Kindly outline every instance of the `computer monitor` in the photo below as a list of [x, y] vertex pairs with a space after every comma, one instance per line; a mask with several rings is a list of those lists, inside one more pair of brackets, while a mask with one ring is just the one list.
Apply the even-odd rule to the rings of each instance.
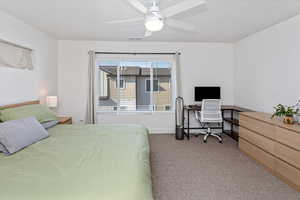
[[221, 99], [221, 91], [220, 87], [217, 87], [213, 86], [211, 87], [195, 87], [194, 98], [194, 99], [196, 102], [200, 102], [204, 99]]

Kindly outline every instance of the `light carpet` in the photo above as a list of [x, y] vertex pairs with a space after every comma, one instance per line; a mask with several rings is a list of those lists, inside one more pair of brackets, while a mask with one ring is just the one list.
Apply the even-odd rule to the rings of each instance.
[[213, 138], [209, 138], [206, 144], [196, 137], [192, 137], [190, 141], [179, 141], [175, 140], [174, 135], [150, 135], [152, 174], [154, 194], [155, 200], [300, 200], [300, 193], [294, 190], [273, 175], [260, 165], [240, 151], [239, 151], [237, 143], [228, 137], [224, 137], [224, 143], [220, 144]]

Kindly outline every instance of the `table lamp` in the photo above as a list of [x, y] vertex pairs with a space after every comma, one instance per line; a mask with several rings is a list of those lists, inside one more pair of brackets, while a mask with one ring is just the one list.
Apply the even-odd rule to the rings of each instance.
[[50, 108], [56, 108], [58, 104], [58, 101], [57, 96], [47, 96], [46, 99], [47, 106]]

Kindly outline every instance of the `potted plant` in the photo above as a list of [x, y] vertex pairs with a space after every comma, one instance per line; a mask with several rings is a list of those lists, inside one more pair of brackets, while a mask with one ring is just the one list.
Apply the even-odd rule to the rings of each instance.
[[296, 118], [295, 116], [296, 120], [296, 122], [297, 120], [300, 125], [300, 100], [294, 105], [294, 109], [295, 108], [297, 113], [296, 114]]
[[293, 107], [295, 106], [285, 106], [281, 104], [278, 104], [275, 108], [274, 106], [275, 111], [272, 116], [272, 118], [277, 117], [283, 117], [283, 122], [287, 124], [293, 124], [294, 122], [294, 115], [297, 114], [297, 110]]

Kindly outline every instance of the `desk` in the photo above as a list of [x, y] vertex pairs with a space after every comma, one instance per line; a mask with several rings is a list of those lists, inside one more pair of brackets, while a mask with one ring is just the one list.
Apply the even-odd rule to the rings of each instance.
[[[234, 112], [251, 112], [251, 110], [244, 108], [236, 106], [230, 105], [222, 105], [221, 108], [223, 119], [222, 125], [217, 127], [212, 127], [210, 128], [217, 129], [222, 129], [222, 133], [224, 133], [229, 136], [233, 138], [234, 140], [238, 141], [238, 132], [235, 132], [233, 127], [235, 126], [239, 126], [239, 122], [237, 118], [236, 120], [234, 117]], [[190, 112], [201, 111], [201, 106], [197, 105], [186, 105], [188, 106], [184, 106], [184, 115], [187, 114], [187, 128], [185, 125], [185, 117], [184, 117], [183, 128], [183, 136], [186, 137], [188, 138], [186, 139], [190, 139], [190, 130], [193, 129], [206, 129], [206, 127], [190, 127]], [[224, 121], [228, 122], [230, 124], [231, 130], [224, 130]], [[229, 111], [231, 117], [228, 118], [224, 116], [225, 111]]]

